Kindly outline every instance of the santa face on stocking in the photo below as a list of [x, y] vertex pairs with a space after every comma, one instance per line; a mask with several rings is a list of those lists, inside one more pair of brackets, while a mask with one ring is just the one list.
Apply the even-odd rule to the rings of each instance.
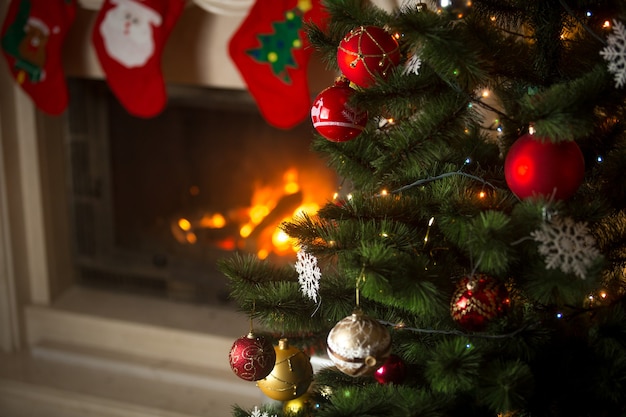
[[159, 27], [162, 22], [161, 16], [154, 10], [134, 0], [110, 0], [115, 6], [108, 11], [100, 27], [100, 32], [103, 39], [105, 48], [110, 57], [114, 59], [127, 68], [140, 67], [144, 65], [154, 53], [155, 45], [153, 37], [152, 26]]

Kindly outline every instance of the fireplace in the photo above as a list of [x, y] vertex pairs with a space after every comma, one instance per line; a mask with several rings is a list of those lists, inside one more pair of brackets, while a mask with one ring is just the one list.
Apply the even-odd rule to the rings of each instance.
[[70, 101], [67, 136], [70, 198], [75, 268], [79, 284], [113, 290], [152, 295], [193, 302], [224, 303], [227, 299], [226, 279], [216, 269], [215, 262], [236, 252], [248, 253], [277, 262], [292, 262], [296, 248], [276, 227], [283, 221], [302, 211], [311, 213], [331, 198], [336, 188], [337, 178], [321, 158], [310, 150], [313, 128], [308, 121], [290, 130], [273, 129], [264, 121], [249, 93], [240, 90], [168, 85], [168, 106], [160, 116], [149, 119], [132, 118], [121, 106], [102, 80], [74, 78], [69, 80]]

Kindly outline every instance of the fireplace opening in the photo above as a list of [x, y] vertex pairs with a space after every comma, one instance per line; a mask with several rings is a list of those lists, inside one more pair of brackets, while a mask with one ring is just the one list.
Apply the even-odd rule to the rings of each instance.
[[226, 279], [215, 268], [216, 261], [235, 252], [248, 253], [277, 262], [293, 262], [296, 248], [276, 226], [300, 212], [313, 213], [331, 198], [337, 187], [337, 178], [321, 158], [309, 149], [313, 130], [309, 120], [290, 130], [274, 129], [264, 121], [250, 95], [246, 91], [172, 85], [168, 85], [168, 106], [157, 118], [145, 119], [130, 116], [111, 93], [104, 81], [72, 77], [68, 82], [70, 105], [68, 109], [68, 144], [70, 203], [76, 273], [79, 284], [112, 290], [145, 294], [192, 302], [225, 303], [227, 299]]

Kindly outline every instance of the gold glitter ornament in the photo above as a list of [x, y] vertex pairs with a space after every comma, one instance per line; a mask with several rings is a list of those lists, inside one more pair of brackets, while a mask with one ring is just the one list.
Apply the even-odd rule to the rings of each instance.
[[351, 315], [346, 317], [337, 323], [329, 333], [327, 340], [327, 351], [330, 358], [339, 370], [350, 376], [361, 376], [373, 374], [378, 368], [384, 364], [391, 352], [391, 337], [387, 328], [374, 319], [364, 315], [361, 311], [357, 310]]
[[279, 340], [278, 346], [275, 346], [276, 357], [276, 361], [272, 371], [266, 378], [257, 381], [257, 385], [262, 392], [270, 398], [279, 401], [288, 401], [297, 398], [306, 393], [312, 381], [313, 372], [309, 357], [304, 352], [297, 348], [289, 345], [288, 340], [283, 338]]

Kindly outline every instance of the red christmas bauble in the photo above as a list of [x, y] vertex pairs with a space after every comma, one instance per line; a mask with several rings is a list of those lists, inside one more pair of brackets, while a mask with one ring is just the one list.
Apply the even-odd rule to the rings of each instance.
[[350, 106], [348, 103], [350, 96], [356, 92], [349, 86], [349, 81], [342, 78], [335, 82], [333, 86], [327, 88], [318, 94], [311, 109], [311, 117], [314, 128], [324, 137], [329, 140], [335, 142], [344, 142], [353, 139], [361, 133], [367, 124], [368, 116], [366, 112], [360, 112]]
[[450, 304], [450, 309], [453, 320], [467, 330], [476, 331], [484, 330], [491, 320], [501, 315], [506, 309], [510, 303], [508, 292], [504, 286], [498, 281], [484, 274], [463, 277], [458, 283]]
[[229, 360], [231, 368], [235, 374], [240, 378], [249, 381], [256, 381], [264, 378], [271, 373], [276, 361], [276, 354], [272, 343], [262, 336], [256, 336], [251, 331], [248, 335], [238, 338], [234, 343], [229, 354]]
[[391, 354], [384, 364], [374, 373], [374, 377], [379, 383], [384, 384], [392, 383], [397, 384], [401, 383], [404, 379], [406, 375], [406, 366], [400, 357], [394, 354]]
[[543, 196], [549, 198], [553, 196], [558, 200], [564, 200], [572, 196], [579, 187], [583, 180], [585, 167], [584, 160], [581, 150], [575, 142], [569, 141], [554, 143], [526, 133], [512, 145], [505, 158], [505, 176], [507, 184], [513, 193], [521, 199], [538, 196]]
[[339, 68], [344, 75], [358, 86], [366, 88], [373, 84], [377, 76], [386, 77], [392, 69], [398, 65], [401, 57], [399, 45], [395, 38], [383, 29], [375, 26], [361, 26], [352, 30], [343, 38], [338, 47], [337, 58]]

